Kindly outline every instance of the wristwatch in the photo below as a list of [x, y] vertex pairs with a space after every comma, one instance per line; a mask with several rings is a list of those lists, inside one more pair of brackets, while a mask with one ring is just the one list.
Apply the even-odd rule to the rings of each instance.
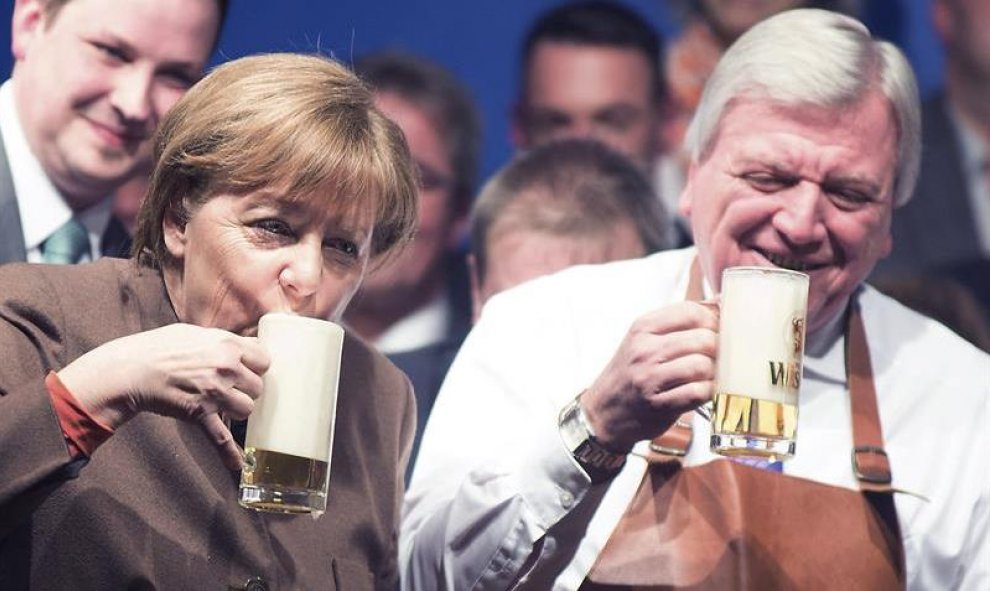
[[620, 471], [626, 460], [626, 455], [610, 451], [600, 444], [593, 433], [583, 408], [580, 403], [583, 392], [561, 409], [558, 419], [559, 432], [565, 446], [574, 458], [590, 477], [593, 483], [605, 482], [615, 476]]

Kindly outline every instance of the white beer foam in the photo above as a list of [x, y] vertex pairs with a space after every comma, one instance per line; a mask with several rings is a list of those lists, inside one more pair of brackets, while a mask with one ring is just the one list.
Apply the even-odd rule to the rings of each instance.
[[329, 462], [332, 447], [335, 411], [344, 331], [338, 324], [324, 320], [271, 312], [259, 320], [258, 337], [271, 356], [271, 364], [264, 376], [264, 393], [255, 402], [255, 407], [249, 418], [245, 442], [246, 446]]
[[[809, 284], [809, 278], [805, 274], [786, 270], [749, 267], [728, 268], [723, 272], [720, 306], [720, 323], [719, 346], [716, 373], [717, 393], [735, 394], [763, 400], [796, 405], [798, 400], [798, 389], [788, 372], [797, 372], [796, 379], [799, 384], [804, 342], [804, 332]], [[783, 379], [774, 384], [772, 372], [779, 378], [781, 368], [784, 372]], [[801, 324], [795, 326], [796, 318]]]

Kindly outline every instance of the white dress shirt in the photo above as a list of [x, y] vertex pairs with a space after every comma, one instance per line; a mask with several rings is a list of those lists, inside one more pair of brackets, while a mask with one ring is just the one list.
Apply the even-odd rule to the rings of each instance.
[[387, 355], [405, 352], [425, 347], [441, 342], [446, 338], [451, 315], [449, 298], [445, 289], [428, 303], [394, 323], [375, 340], [374, 344], [377, 350]]
[[[8, 79], [0, 88], [0, 128], [15, 191], [28, 262], [42, 262], [41, 244], [73, 216], [73, 211], [46, 174], [41, 164], [32, 152], [17, 115], [12, 82]], [[77, 218], [87, 230], [89, 235], [91, 256], [83, 256], [82, 262], [98, 258], [100, 253], [100, 243], [110, 221], [112, 210], [112, 200], [107, 198], [77, 214]]]
[[[558, 410], [591, 383], [609, 361], [633, 320], [646, 312], [684, 299], [693, 248], [604, 265], [577, 267], [529, 283], [492, 298], [450, 369], [428, 422], [405, 505], [399, 550], [404, 589], [578, 589], [642, 480], [646, 462], [633, 454], [611, 485], [592, 485], [561, 442], [557, 427]], [[914, 313], [866, 286], [859, 294], [873, 366], [884, 439], [896, 487], [915, 494], [894, 495], [905, 544], [908, 589], [990, 589], [990, 530], [988, 524], [990, 424], [990, 358], [935, 322]], [[784, 464], [787, 474], [850, 489], [859, 488], [850, 468], [851, 422], [843, 356], [844, 339], [838, 334], [817, 356], [807, 355], [800, 399], [796, 456]], [[696, 416], [694, 444], [684, 461], [694, 466], [717, 458], [707, 448], [709, 425]]]

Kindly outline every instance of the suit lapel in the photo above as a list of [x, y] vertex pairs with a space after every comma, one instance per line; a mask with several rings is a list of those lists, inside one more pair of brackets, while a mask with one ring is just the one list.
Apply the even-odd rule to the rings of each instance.
[[11, 262], [22, 262], [26, 260], [26, 253], [13, 181], [2, 139], [0, 137], [0, 264]]
[[927, 110], [924, 125], [928, 125], [927, 144], [923, 147], [928, 153], [928, 162], [923, 161], [921, 174], [922, 190], [929, 192], [927, 203], [931, 205], [924, 217], [930, 220], [941, 218], [942, 226], [920, 234], [936, 242], [935, 246], [945, 246], [947, 240], [955, 241], [960, 253], [977, 252], [979, 248], [975, 229], [967, 176], [963, 166], [964, 159], [957, 131], [948, 114], [949, 105], [942, 94], [933, 99], [933, 105]]
[[[20, 215], [10, 167], [1, 136], [0, 138], [0, 264], [12, 262], [23, 262], [27, 260], [22, 227], [20, 221]], [[128, 258], [131, 244], [131, 238], [125, 227], [116, 217], [112, 216], [101, 240], [100, 255], [121, 258]]]
[[[914, 224], [911, 230], [912, 239], [925, 243], [924, 257], [940, 256], [947, 260], [963, 259], [979, 250], [966, 176], [962, 163], [963, 157], [955, 128], [948, 115], [948, 105], [943, 96], [938, 95], [926, 107], [923, 120], [924, 156], [915, 197], [917, 202], [912, 211], [910, 223]], [[923, 261], [929, 265], [941, 262], [937, 259]], [[909, 203], [904, 209], [911, 207], [915, 203]]]
[[128, 258], [130, 255], [130, 250], [132, 241], [130, 236], [122, 222], [115, 216], [111, 216], [107, 228], [102, 236], [100, 248], [101, 254], [103, 256], [119, 258]]
[[902, 273], [975, 257], [979, 250], [979, 246], [965, 172], [962, 167], [962, 154], [954, 126], [947, 112], [948, 108], [944, 96], [938, 95], [926, 101], [923, 110], [923, 154], [918, 182], [913, 198], [908, 204], [894, 212], [892, 226], [894, 241], [894, 251], [889, 261], [882, 261], [878, 268], [887, 272]]

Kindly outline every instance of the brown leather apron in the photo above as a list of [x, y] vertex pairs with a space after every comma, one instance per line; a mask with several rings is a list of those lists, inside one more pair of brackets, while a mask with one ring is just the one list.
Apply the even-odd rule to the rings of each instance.
[[[677, 424], [652, 443], [649, 465], [641, 485], [580, 589], [584, 591], [686, 589], [903, 589], [905, 578], [903, 547], [892, 495], [890, 467], [884, 450], [869, 355], [858, 305], [851, 305], [846, 332], [846, 367], [852, 407], [854, 449], [851, 460], [861, 491], [850, 490], [748, 466], [724, 459], [685, 468], [680, 460], [691, 444], [690, 414], [685, 414]], [[695, 260], [688, 289], [688, 299], [701, 299], [701, 273]]]

